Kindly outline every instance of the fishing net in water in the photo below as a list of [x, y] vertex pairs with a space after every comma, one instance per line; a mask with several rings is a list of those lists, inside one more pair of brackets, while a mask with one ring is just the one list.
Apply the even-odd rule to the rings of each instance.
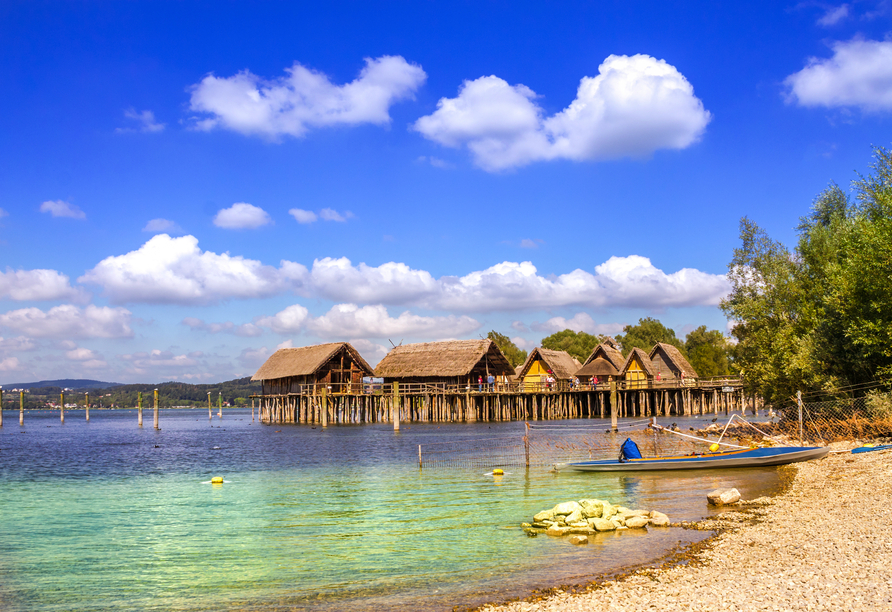
[[[616, 432], [606, 423], [587, 424], [550, 422], [546, 424], [530, 424], [515, 435], [507, 435], [494, 438], [471, 438], [425, 444], [419, 446], [419, 463], [422, 468], [451, 467], [479, 468], [513, 466], [549, 466], [561, 462], [618, 458], [621, 444], [628, 438], [632, 438], [645, 456], [689, 454], [693, 452], [703, 452], [710, 442], [694, 440], [649, 428], [650, 420], [619, 422]], [[713, 428], [712, 433], [686, 423], [688, 433], [701, 435], [715, 433], [711, 438], [716, 439], [721, 430]], [[731, 439], [726, 434], [725, 441], [736, 442], [737, 438]]]

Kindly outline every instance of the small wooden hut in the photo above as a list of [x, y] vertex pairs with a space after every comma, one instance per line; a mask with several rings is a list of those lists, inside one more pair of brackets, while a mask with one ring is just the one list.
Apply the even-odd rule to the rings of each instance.
[[580, 362], [565, 351], [554, 350], [537, 347], [530, 352], [526, 360], [517, 373], [518, 379], [523, 381], [523, 390], [530, 391], [545, 389], [545, 384], [549, 374], [557, 381], [566, 383], [572, 380], [581, 366]]
[[620, 351], [615, 348], [615, 344], [611, 342], [605, 342], [600, 344], [595, 348], [582, 367], [575, 374], [582, 383], [590, 383], [595, 379], [598, 385], [620, 377], [625, 360]]
[[352, 345], [346, 342], [339, 342], [296, 348], [286, 348], [277, 350], [258, 370], [251, 380], [262, 381], [263, 395], [309, 394], [321, 387], [330, 388], [331, 393], [359, 393], [362, 389], [362, 377], [373, 376], [373, 370]]
[[396, 382], [403, 384], [432, 384], [450, 386], [478, 386], [480, 376], [484, 382], [491, 373], [497, 381], [506, 381], [511, 379], [515, 372], [504, 355], [495, 343], [488, 339], [460, 340], [400, 345], [395, 347], [380, 361], [375, 370], [375, 375], [384, 379], [385, 383]]
[[699, 377], [697, 373], [677, 347], [664, 343], [657, 343], [650, 352], [649, 358], [656, 370], [658, 381], [680, 381], [684, 384], [692, 384]]
[[622, 369], [621, 373], [625, 381], [625, 388], [630, 389], [649, 388], [657, 372], [653, 364], [646, 353], [640, 348], [633, 348], [627, 357]]

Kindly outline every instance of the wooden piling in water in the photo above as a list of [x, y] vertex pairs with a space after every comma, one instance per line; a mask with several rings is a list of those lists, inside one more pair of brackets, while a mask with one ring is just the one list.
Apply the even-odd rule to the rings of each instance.
[[90, 411], [89, 392], [85, 393], [85, 403], [86, 417], [86, 421], [90, 421], [90, 416], [89, 409]]
[[138, 393], [138, 427], [141, 428], [143, 427], [143, 398], [142, 393], [140, 390]]
[[20, 390], [20, 403], [19, 418], [19, 422], [20, 426], [24, 426], [24, 390]]
[[160, 429], [159, 424], [159, 398], [158, 389], [154, 389], [154, 427], [155, 431]]

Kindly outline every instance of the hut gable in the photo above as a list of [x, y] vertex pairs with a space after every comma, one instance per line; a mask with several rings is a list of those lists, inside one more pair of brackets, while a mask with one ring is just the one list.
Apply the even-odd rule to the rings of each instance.
[[633, 348], [626, 359], [622, 367], [621, 372], [625, 374], [632, 370], [640, 370], [647, 374], [648, 378], [656, 375], [656, 369], [646, 353], [641, 348]]
[[303, 347], [278, 349], [253, 375], [251, 380], [276, 381], [288, 392], [292, 392], [292, 384], [331, 383], [358, 383], [363, 376], [372, 376], [373, 370], [351, 344], [344, 342]]
[[605, 359], [609, 363], [618, 371], [622, 369], [625, 359], [620, 351], [616, 349], [616, 345], [612, 341], [602, 343], [598, 345], [587, 359], [583, 365], [587, 365], [599, 358]]
[[622, 370], [623, 365], [625, 360], [620, 352], [615, 348], [615, 345], [609, 337], [608, 340], [598, 345], [593, 351], [586, 361], [582, 368], [576, 372], [576, 376], [586, 382], [596, 376], [600, 382], [605, 382], [612, 376], [618, 376]]
[[574, 376], [581, 366], [580, 362], [565, 351], [552, 350], [538, 347], [531, 351], [523, 365], [518, 372], [518, 376], [522, 378], [528, 374], [534, 374], [531, 371], [536, 360], [544, 363], [546, 371], [549, 369], [557, 380], [570, 380]]
[[680, 378], [683, 372], [685, 378], [693, 379], [698, 377], [697, 373], [686, 359], [678, 348], [672, 345], [664, 343], [657, 343], [651, 351], [649, 357], [658, 372], [662, 380]]
[[513, 376], [515, 372], [496, 344], [488, 339], [479, 339], [410, 344], [394, 347], [379, 363], [375, 370], [376, 376], [391, 380], [410, 380], [414, 379], [447, 381], [451, 379], [457, 383], [466, 381], [467, 377], [475, 377], [489, 373], [495, 376]]

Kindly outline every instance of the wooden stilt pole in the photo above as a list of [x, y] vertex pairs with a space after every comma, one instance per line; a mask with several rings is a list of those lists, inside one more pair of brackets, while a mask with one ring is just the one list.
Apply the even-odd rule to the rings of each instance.
[[392, 383], [393, 387], [393, 399], [392, 412], [394, 431], [399, 431], [400, 427], [400, 406], [399, 383], [395, 381]]

